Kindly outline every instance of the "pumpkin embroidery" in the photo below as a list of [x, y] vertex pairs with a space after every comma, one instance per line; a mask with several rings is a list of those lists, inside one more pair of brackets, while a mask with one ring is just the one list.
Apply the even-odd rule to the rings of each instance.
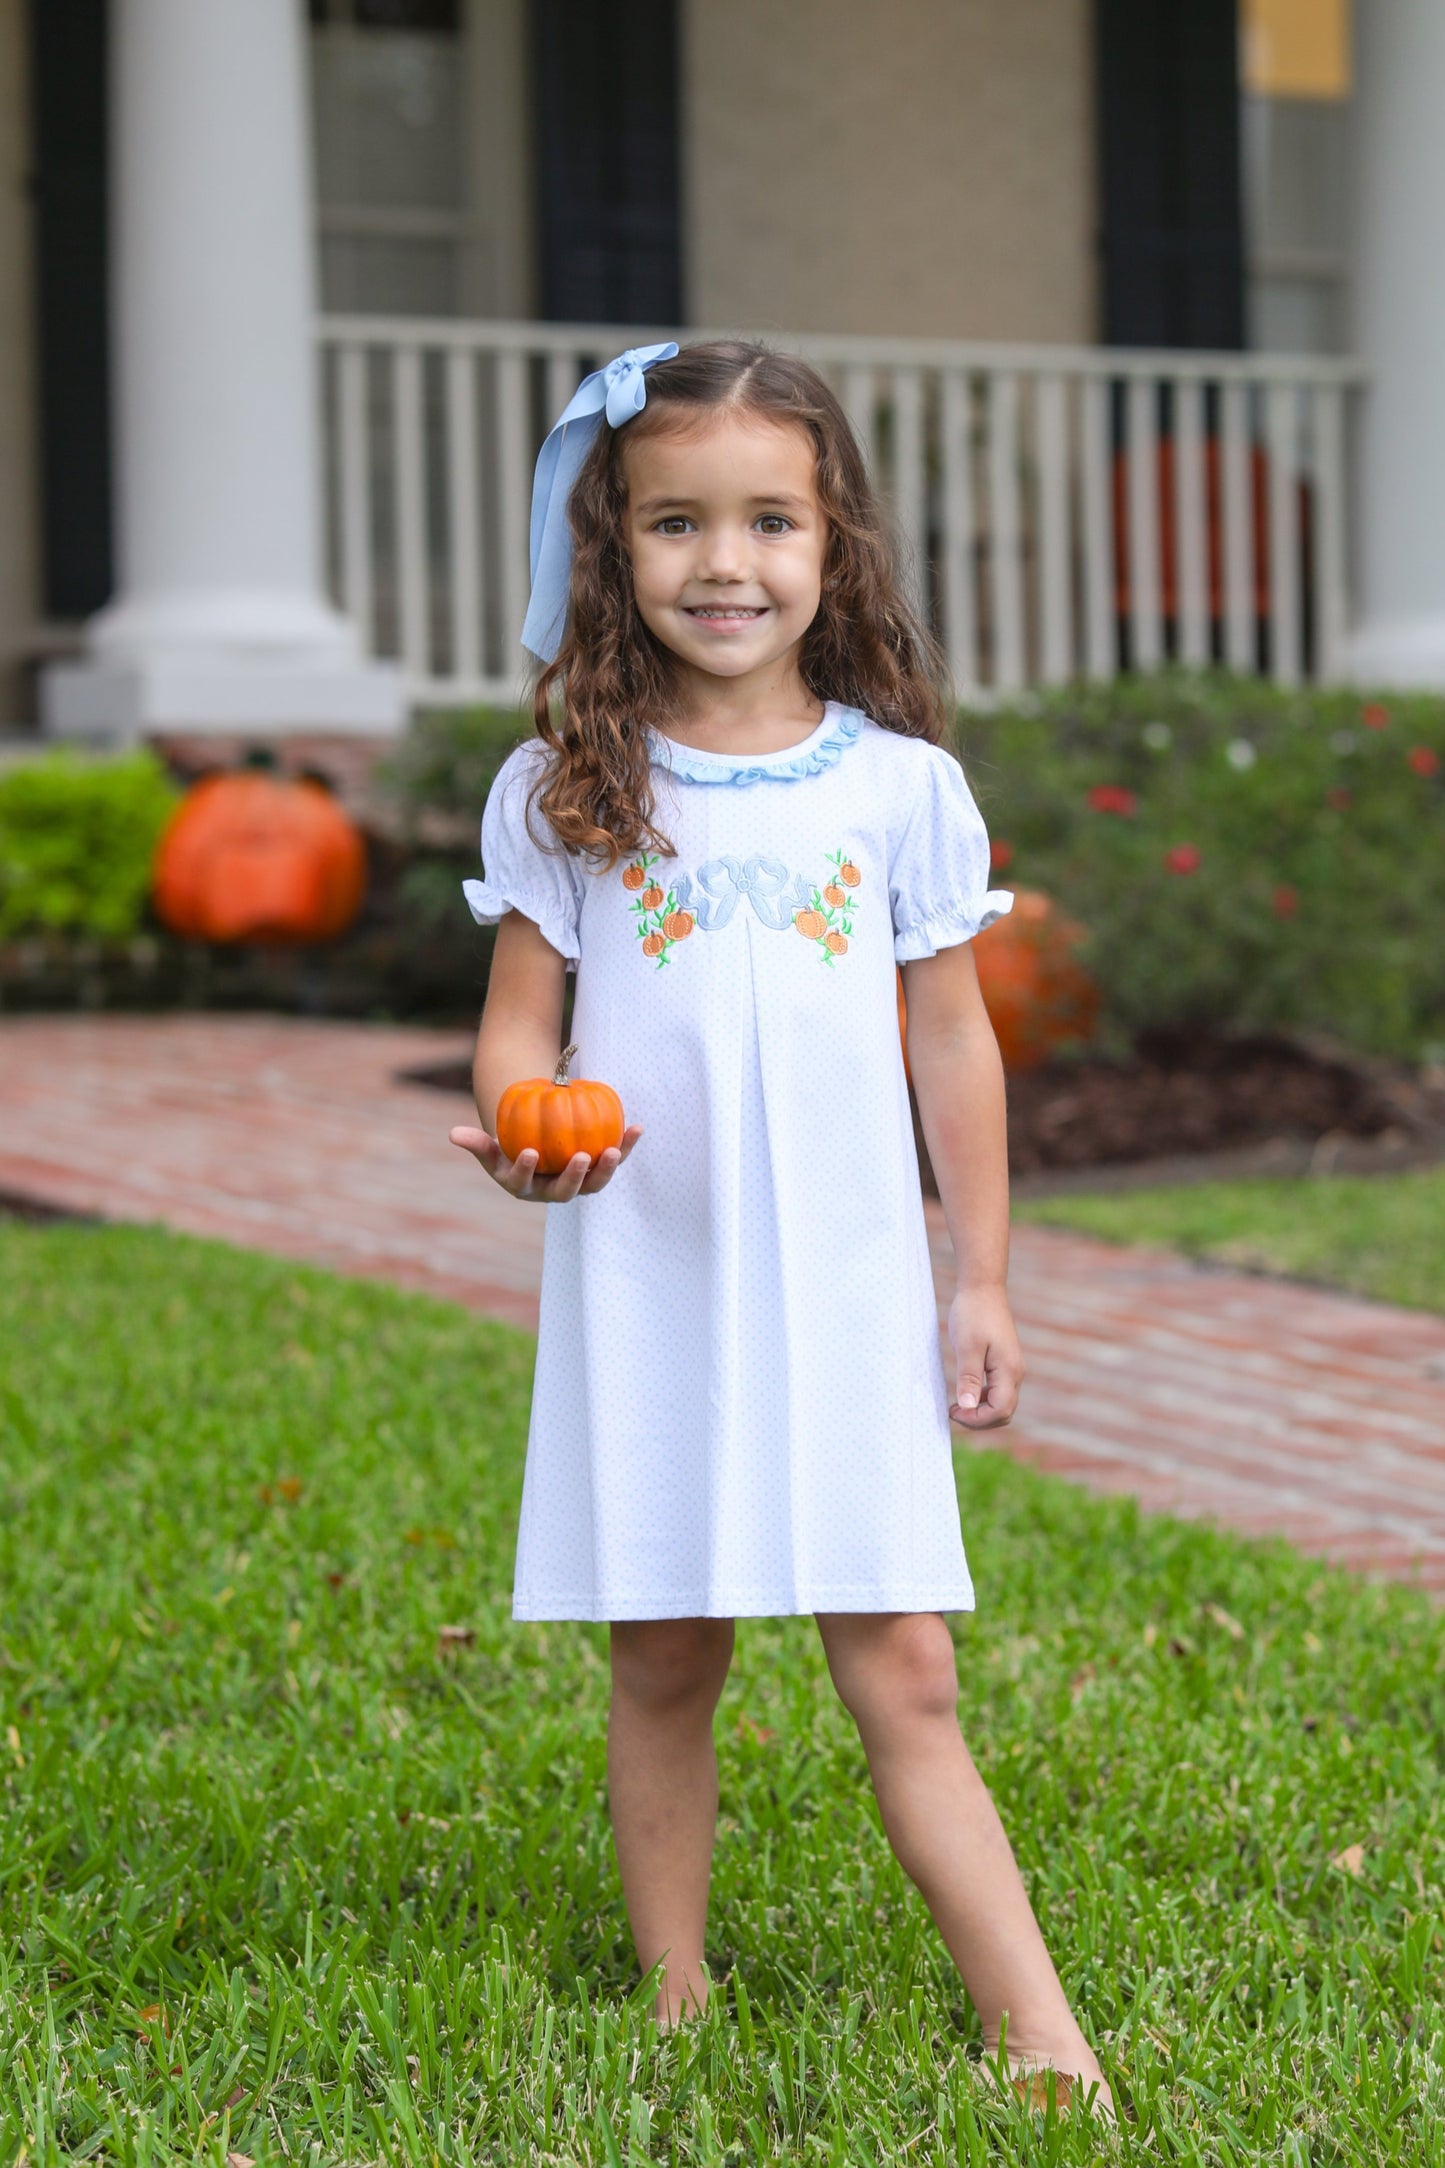
[[677, 870], [666, 889], [654, 871], [660, 857], [642, 852], [625, 866], [620, 879], [633, 899], [630, 906], [643, 955], [660, 967], [669, 960], [671, 950], [694, 931], [718, 932], [730, 923], [740, 903], [745, 900], [761, 923], [775, 932], [796, 929], [818, 944], [822, 960], [830, 965], [848, 949], [856, 906], [854, 893], [863, 879], [859, 867], [842, 849], [827, 855], [832, 872], [823, 887], [813, 886], [804, 876], [791, 874], [785, 864], [762, 853], [740, 859], [727, 854], [703, 863], [692, 874]]
[[643, 954], [660, 967], [668, 962], [670, 949], [690, 935], [696, 922], [695, 914], [679, 906], [679, 899], [675, 888], [664, 889], [652, 875], [652, 869], [658, 862], [658, 854], [642, 854], [623, 870], [623, 886], [637, 895], [631, 907]]
[[802, 936], [818, 945], [823, 962], [831, 967], [839, 956], [846, 954], [853, 930], [854, 894], [863, 880], [859, 867], [841, 850], [826, 855], [834, 870], [827, 882], [812, 891], [808, 905], [794, 913], [793, 925]]

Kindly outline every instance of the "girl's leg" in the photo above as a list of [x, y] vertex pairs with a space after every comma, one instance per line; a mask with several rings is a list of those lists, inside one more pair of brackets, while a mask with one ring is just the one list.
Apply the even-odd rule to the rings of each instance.
[[701, 1968], [718, 1795], [713, 1716], [731, 1661], [734, 1632], [732, 1620], [698, 1619], [616, 1622], [611, 1627], [612, 1691], [608, 1740], [608, 1780], [614, 1840], [631, 1928], [643, 1972], [665, 1958], [665, 1973], [653, 2008], [658, 2022], [666, 2026], [706, 2004], [707, 1987]]
[[957, 1717], [957, 1678], [952, 1638], [941, 1614], [829, 1614], [818, 1619], [834, 1685], [859, 1728], [886, 1833], [903, 1869], [918, 1886], [977, 2010], [990, 2053], [996, 2053], [1005, 2014], [1009, 2063], [1017, 2070], [1045, 2064], [1101, 2086], [1101, 2104], [1109, 2104], [1097, 2062], [1074, 2018], [1042, 1937], [999, 1816], [963, 1742]]

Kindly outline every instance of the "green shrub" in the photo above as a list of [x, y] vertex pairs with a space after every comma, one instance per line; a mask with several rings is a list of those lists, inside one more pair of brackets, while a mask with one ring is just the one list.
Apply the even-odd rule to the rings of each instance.
[[468, 710], [424, 712], [416, 716], [391, 758], [378, 767], [378, 781], [392, 793], [409, 831], [424, 835], [437, 820], [468, 825], [473, 843], [479, 831], [482, 809], [495, 776], [516, 743], [532, 735], [531, 718], [512, 710], [473, 708]]
[[107, 758], [84, 757], [65, 749], [0, 770], [0, 938], [31, 930], [71, 930], [111, 939], [124, 939], [135, 932], [144, 912], [157, 840], [179, 794], [161, 762], [146, 750]]
[[478, 873], [481, 814], [496, 774], [517, 743], [532, 734], [531, 718], [514, 710], [475, 709], [418, 714], [390, 758], [378, 767], [377, 780], [389, 794], [398, 815], [405, 857], [396, 885], [393, 915], [399, 968], [416, 990], [424, 987], [432, 1000], [442, 1000], [448, 988], [457, 1002], [483, 997], [495, 932], [474, 924], [462, 894], [462, 881]]
[[1445, 700], [1422, 695], [1372, 699], [1344, 689], [1284, 691], [1259, 681], [1177, 675], [1080, 687], [960, 718], [960, 748], [1001, 862], [996, 879], [1048, 891], [1089, 929], [1088, 960], [1102, 987], [1105, 1038], [1121, 1045], [1146, 1033], [1264, 1029], [1326, 1032], [1360, 1049], [1410, 1057], [1440, 1048], [1445, 1029]]
[[[1259, 680], [1174, 674], [1071, 688], [960, 717], [959, 748], [1001, 858], [998, 881], [1046, 890], [1089, 929], [1088, 960], [1103, 989], [1102, 1043], [1121, 1051], [1143, 1036], [1259, 1029], [1326, 1033], [1361, 1050], [1410, 1057], [1445, 1047], [1445, 699], [1421, 695], [1373, 699], [1345, 689], [1284, 691]], [[420, 716], [385, 769], [411, 848], [400, 901], [420, 952], [456, 937], [470, 956], [475, 944], [458, 887], [476, 867], [480, 813], [498, 768], [532, 723], [517, 711], [481, 710]]]

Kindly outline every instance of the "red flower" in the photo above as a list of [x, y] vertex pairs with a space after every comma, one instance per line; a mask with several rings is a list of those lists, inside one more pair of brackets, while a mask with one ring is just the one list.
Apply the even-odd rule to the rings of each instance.
[[1202, 853], [1196, 845], [1186, 843], [1173, 846], [1164, 853], [1163, 862], [1167, 870], [1174, 874], [1181, 875], [1191, 874], [1197, 871], [1202, 861]]
[[1440, 757], [1432, 747], [1420, 745], [1411, 748], [1406, 755], [1408, 765], [1416, 775], [1428, 778], [1438, 773], [1441, 765]]
[[1124, 787], [1107, 784], [1100, 784], [1090, 788], [1086, 795], [1089, 806], [1094, 810], [1126, 817], [1133, 817], [1137, 810], [1137, 798], [1135, 793]]
[[1352, 801], [1352, 793], [1346, 786], [1338, 785], [1330, 788], [1326, 793], [1326, 802], [1333, 809], [1342, 811], [1348, 808]]
[[1007, 839], [997, 838], [990, 842], [989, 864], [991, 870], [1000, 871], [1004, 869], [1011, 863], [1014, 856], [1014, 847]]
[[1297, 888], [1289, 884], [1280, 884], [1274, 888], [1272, 899], [1272, 908], [1276, 916], [1282, 919], [1290, 919], [1296, 915], [1299, 900]]
[[1390, 712], [1383, 703], [1373, 702], [1363, 705], [1360, 719], [1363, 726], [1368, 729], [1378, 731], [1388, 727], [1390, 720]]

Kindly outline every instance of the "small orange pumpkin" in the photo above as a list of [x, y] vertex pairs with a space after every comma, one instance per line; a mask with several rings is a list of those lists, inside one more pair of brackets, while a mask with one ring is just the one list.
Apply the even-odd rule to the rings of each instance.
[[525, 1149], [538, 1150], [537, 1172], [544, 1174], [561, 1173], [576, 1153], [585, 1151], [592, 1160], [621, 1141], [626, 1127], [619, 1095], [606, 1083], [568, 1076], [569, 1066], [578, 1049], [573, 1044], [562, 1051], [552, 1080], [537, 1077], [512, 1084], [503, 1092], [497, 1108], [496, 1135], [504, 1153], [514, 1162]]
[[670, 942], [678, 942], [688, 937], [693, 929], [695, 921], [694, 914], [684, 910], [674, 910], [663, 920], [662, 931]]
[[661, 887], [654, 883], [641, 892], [640, 901], [647, 910], [654, 910], [664, 901], [664, 892]]
[[641, 888], [646, 880], [646, 873], [641, 865], [634, 863], [625, 868], [622, 875], [623, 886], [631, 891]]
[[654, 957], [661, 953], [667, 945], [666, 937], [658, 932], [653, 932], [645, 937], [642, 943], [642, 953], [649, 957]]
[[847, 892], [835, 882], [830, 882], [822, 891], [824, 900], [831, 906], [835, 908], [842, 906], [847, 900]]
[[798, 931], [808, 940], [816, 940], [822, 936], [826, 927], [826, 922], [820, 912], [810, 909], [795, 912], [793, 922]]
[[847, 937], [839, 931], [833, 930], [826, 933], [825, 938], [825, 946], [833, 953], [839, 955], [845, 953], [848, 947]]
[[1041, 892], [1017, 889], [1011, 912], [974, 939], [973, 947], [979, 982], [1006, 1069], [1022, 1070], [1038, 1066], [1062, 1043], [1090, 1038], [1099, 1010], [1099, 987], [1074, 957], [1085, 930], [1059, 913], [1051, 898]]
[[152, 875], [156, 912], [171, 930], [189, 938], [214, 942], [309, 943], [332, 939], [347, 929], [360, 908], [366, 885], [366, 852], [362, 835], [320, 780], [289, 781], [255, 768], [203, 778], [188, 791], [161, 836]]
[[861, 883], [861, 871], [852, 861], [845, 861], [839, 870], [839, 879], [846, 887], [855, 888]]

